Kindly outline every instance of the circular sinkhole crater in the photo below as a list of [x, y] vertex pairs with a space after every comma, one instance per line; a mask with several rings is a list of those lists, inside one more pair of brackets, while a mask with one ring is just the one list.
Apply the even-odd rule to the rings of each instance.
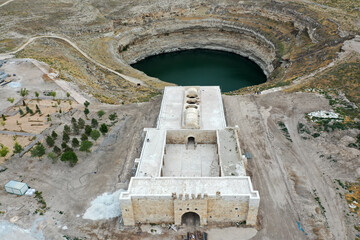
[[249, 59], [241, 56], [237, 54], [223, 51], [202, 49], [195, 49], [191, 50], [187, 50], [162, 54], [148, 57], [132, 65], [131, 66], [143, 72], [152, 77], [156, 77], [163, 81], [174, 83], [181, 86], [214, 86], [219, 85], [223, 93], [233, 91], [247, 86], [256, 85], [266, 82], [266, 76], [258, 65]]

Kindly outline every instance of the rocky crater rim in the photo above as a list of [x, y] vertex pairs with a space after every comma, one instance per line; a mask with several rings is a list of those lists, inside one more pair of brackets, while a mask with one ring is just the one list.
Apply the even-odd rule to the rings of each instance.
[[237, 26], [219, 21], [214, 21], [206, 20], [201, 22], [195, 21], [191, 24], [171, 24], [155, 29], [135, 28], [122, 33], [119, 39], [119, 45], [118, 49], [121, 58], [125, 63], [130, 65], [150, 56], [157, 55], [164, 53], [193, 49], [207, 49], [231, 52], [248, 58], [258, 64], [262, 69], [266, 76], [269, 76], [274, 69], [273, 63], [276, 58], [277, 50], [274, 44], [259, 32], [250, 28]]

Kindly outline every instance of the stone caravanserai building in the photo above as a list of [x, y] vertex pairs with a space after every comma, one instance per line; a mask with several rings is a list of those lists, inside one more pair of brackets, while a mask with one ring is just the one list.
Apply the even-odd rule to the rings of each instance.
[[121, 193], [120, 200], [123, 222], [125, 226], [130, 226], [140, 223], [175, 223], [176, 226], [190, 221], [196, 224], [205, 225], [213, 223], [236, 222], [245, 222], [249, 225], [256, 225], [260, 197], [258, 191], [254, 191], [252, 185], [250, 177], [246, 175], [247, 160], [241, 151], [237, 127], [227, 127], [225, 119], [220, 88], [211, 86], [207, 87], [200, 87], [166, 87], [156, 128], [145, 129], [146, 134], [140, 158], [135, 160], [136, 174], [132, 177], [127, 191]]

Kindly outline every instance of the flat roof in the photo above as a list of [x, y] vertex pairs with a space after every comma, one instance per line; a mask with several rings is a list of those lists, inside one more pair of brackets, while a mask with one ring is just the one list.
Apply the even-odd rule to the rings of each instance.
[[196, 196], [199, 194], [206, 194], [209, 196], [215, 196], [218, 191], [221, 196], [248, 196], [251, 198], [259, 198], [258, 191], [254, 191], [249, 176], [242, 176], [240, 177], [192, 177], [188, 178], [178, 177], [169, 177], [147, 178], [132, 178], [127, 192], [122, 192], [121, 198], [124, 198], [134, 196], [172, 196], [172, 193], [181, 194], [193, 194]]
[[[211, 130], [222, 129], [226, 127], [226, 123], [224, 113], [221, 92], [219, 86], [199, 86], [200, 108], [200, 130]], [[159, 129], [182, 129], [183, 105], [184, 105], [185, 89], [189, 87], [174, 86], [176, 87], [165, 87], [164, 92], [163, 98], [159, 115], [157, 127]]]

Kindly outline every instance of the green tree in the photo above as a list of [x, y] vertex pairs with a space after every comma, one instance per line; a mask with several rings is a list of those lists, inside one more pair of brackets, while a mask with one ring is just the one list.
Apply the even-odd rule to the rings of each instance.
[[57, 159], [58, 156], [59, 155], [54, 152], [50, 152], [47, 154], [47, 158], [51, 159], [53, 162]]
[[24, 111], [20, 108], [19, 107], [19, 112], [20, 116], [24, 115]]
[[101, 118], [102, 118], [102, 116], [106, 113], [102, 110], [99, 110], [97, 113], [98, 117]]
[[34, 157], [38, 157], [40, 159], [45, 153], [45, 147], [42, 145], [44, 144], [38, 143], [35, 146], [31, 151], [31, 156]]
[[51, 135], [54, 140], [57, 139], [58, 134], [54, 131], [53, 130]]
[[30, 106], [26, 106], [26, 112], [30, 114], [33, 114], [33, 110], [28, 107]]
[[50, 92], [50, 97], [51, 95], [54, 99], [56, 97], [56, 93], [57, 92], [54, 91]]
[[85, 128], [85, 134], [89, 136], [90, 136], [92, 129], [90, 125], [86, 125]]
[[64, 128], [64, 133], [70, 134], [71, 130], [70, 126], [69, 125], [65, 125]]
[[63, 150], [64, 149], [69, 148], [66, 142], [62, 142], [61, 146]]
[[87, 116], [90, 112], [88, 108], [85, 108], [84, 110], [84, 114], [86, 115], [87, 118]]
[[53, 147], [55, 143], [54, 139], [50, 136], [47, 136], [46, 138], [46, 142], [49, 147]]
[[78, 124], [80, 129], [83, 129], [85, 125], [85, 121], [81, 118], [78, 119]]
[[98, 126], [98, 121], [97, 120], [93, 118], [91, 121], [91, 124], [92, 128], [97, 128]]
[[88, 140], [88, 136], [86, 134], [82, 134], [81, 139], [83, 141], [84, 141]]
[[72, 124], [77, 123], [77, 120], [73, 117], [72, 116], [71, 122]]
[[[53, 152], [57, 153], [55, 154], [60, 154], [61, 153], [61, 149], [59, 147], [55, 145], [53, 149]], [[65, 142], [65, 144], [66, 144], [66, 143]]]
[[70, 93], [68, 91], [66, 94], [67, 98], [71, 97], [70, 96]]
[[5, 121], [6, 121], [6, 118], [4, 114], [2, 114], [2, 120]]
[[95, 129], [96, 130], [92, 130], [90, 135], [92, 139], [96, 141], [100, 136], [100, 132], [99, 131]]
[[89, 108], [87, 107], [91, 104], [87, 101], [85, 101], [84, 104], [85, 108]]
[[73, 133], [76, 135], [80, 134], [80, 129], [78, 124], [77, 123], [73, 123]]
[[39, 94], [36, 90], [35, 92], [35, 97], [38, 98], [39, 96]]
[[36, 112], [40, 114], [41, 114], [41, 111], [38, 105], [36, 103]]
[[74, 166], [77, 163], [78, 159], [77, 155], [72, 151], [67, 151], [63, 153], [61, 157], [61, 161], [68, 162], [70, 163], [70, 166]]
[[21, 96], [24, 97], [27, 95], [28, 95], [28, 90], [25, 88], [21, 88], [20, 93]]
[[21, 153], [23, 151], [23, 147], [17, 142], [16, 141], [14, 145], [13, 152], [16, 154]]
[[77, 138], [73, 138], [72, 141], [72, 147], [76, 148], [79, 147], [79, 143], [80, 144]]
[[69, 143], [70, 138], [68, 134], [65, 132], [64, 131], [62, 140], [67, 143], [68, 141]]
[[78, 150], [82, 151], [91, 152], [91, 148], [93, 145], [94, 144], [90, 141], [82, 141], [80, 147], [80, 149]]
[[8, 153], [9, 151], [8, 147], [7, 147], [2, 144], [0, 144], [0, 148], [1, 146], [0, 151], [0, 155], [1, 157], [5, 157]]
[[118, 114], [114, 113], [109, 115], [109, 119], [112, 121], [116, 120], [117, 116], [117, 115]]
[[103, 124], [102, 123], [100, 127], [100, 131], [104, 136], [108, 131], [108, 126], [104, 123]]

